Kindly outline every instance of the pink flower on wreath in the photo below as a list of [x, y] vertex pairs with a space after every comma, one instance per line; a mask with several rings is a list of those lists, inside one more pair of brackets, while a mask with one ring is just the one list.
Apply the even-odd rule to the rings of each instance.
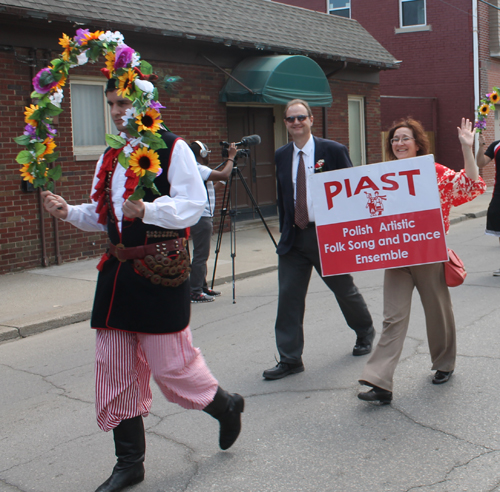
[[121, 68], [126, 68], [131, 62], [133, 58], [135, 51], [127, 45], [123, 44], [117, 47], [115, 53], [115, 58], [114, 69], [117, 70]]
[[53, 81], [46, 85], [40, 85], [40, 78], [41, 78], [43, 74], [48, 72], [51, 73], [51, 69], [47, 67], [40, 70], [37, 74], [32, 80], [34, 88], [37, 93], [42, 94], [48, 93], [51, 89], [58, 85], [58, 81], [56, 81], [53, 77]]
[[320, 159], [322, 160], [317, 161], [314, 167], [314, 172], [316, 173], [323, 172], [324, 163], [325, 163], [324, 159]]

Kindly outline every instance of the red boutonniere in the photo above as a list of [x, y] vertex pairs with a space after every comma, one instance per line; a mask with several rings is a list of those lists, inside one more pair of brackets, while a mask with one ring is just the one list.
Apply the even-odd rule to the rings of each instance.
[[324, 159], [320, 159], [322, 160], [317, 161], [314, 167], [314, 172], [316, 173], [323, 172], [324, 163], [325, 163]]

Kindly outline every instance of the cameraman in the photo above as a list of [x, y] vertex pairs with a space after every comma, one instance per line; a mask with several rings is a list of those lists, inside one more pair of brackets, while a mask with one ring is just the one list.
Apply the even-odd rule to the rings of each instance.
[[208, 167], [210, 151], [206, 145], [200, 141], [194, 141], [189, 145], [194, 154], [198, 165], [198, 169], [207, 189], [208, 202], [198, 223], [190, 228], [190, 232], [193, 244], [192, 261], [190, 277], [191, 303], [211, 302], [222, 293], [208, 288], [206, 279], [207, 271], [207, 263], [210, 253], [210, 244], [213, 228], [213, 216], [215, 208], [215, 191], [229, 179], [234, 165], [234, 158], [237, 152], [235, 143], [231, 143], [228, 149], [228, 157], [221, 171], [213, 170]]

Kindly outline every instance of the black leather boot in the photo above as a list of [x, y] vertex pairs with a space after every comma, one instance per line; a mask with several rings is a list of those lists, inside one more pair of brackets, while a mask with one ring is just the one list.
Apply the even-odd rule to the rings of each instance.
[[221, 449], [225, 450], [230, 448], [239, 436], [241, 429], [241, 414], [244, 410], [244, 400], [242, 396], [238, 394], [229, 394], [219, 386], [213, 401], [202, 410], [209, 414], [220, 422], [220, 427], [219, 444]]
[[97, 492], [118, 492], [131, 485], [136, 484], [144, 480], [145, 437], [142, 415], [130, 419], [123, 420], [113, 431], [115, 446], [115, 451], [117, 458], [117, 462], [110, 477], [95, 491]]

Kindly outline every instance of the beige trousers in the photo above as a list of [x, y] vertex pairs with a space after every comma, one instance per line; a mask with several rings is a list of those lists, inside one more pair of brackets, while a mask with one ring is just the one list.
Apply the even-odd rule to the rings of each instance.
[[427, 335], [432, 364], [432, 370], [451, 371], [455, 368], [456, 352], [456, 332], [451, 300], [448, 288], [445, 281], [443, 263], [436, 263], [386, 270], [384, 281], [384, 314], [383, 330], [379, 341], [364, 369], [359, 382], [363, 384], [374, 385], [389, 391], [393, 390], [393, 376], [402, 351], [404, 342], [408, 329], [413, 289], [417, 287], [425, 313]]

